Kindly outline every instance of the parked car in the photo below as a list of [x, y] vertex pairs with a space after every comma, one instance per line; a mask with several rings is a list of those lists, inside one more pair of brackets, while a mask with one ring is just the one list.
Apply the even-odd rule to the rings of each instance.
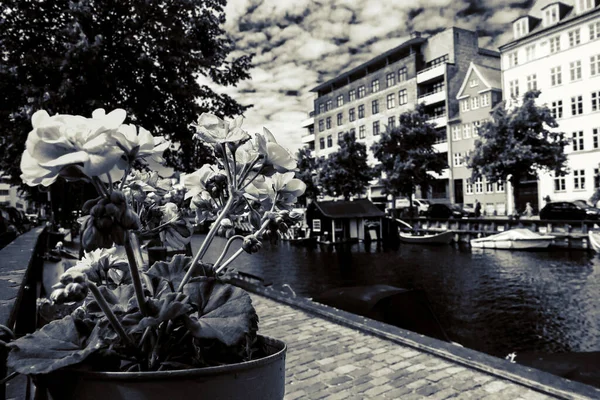
[[430, 218], [442, 218], [440, 219], [454, 218], [473, 217], [474, 213], [466, 211], [459, 206], [454, 204], [445, 204], [440, 203], [436, 204], [432, 204], [430, 205], [426, 215]]
[[[419, 215], [425, 215], [430, 205], [429, 201], [422, 199], [413, 199], [413, 205], [417, 210]], [[408, 198], [402, 198], [396, 200], [396, 209], [410, 209], [410, 203]]]
[[591, 206], [584, 201], [580, 200], [569, 202], [553, 202], [546, 204], [540, 212], [540, 219], [559, 220], [596, 220], [600, 218], [600, 209]]

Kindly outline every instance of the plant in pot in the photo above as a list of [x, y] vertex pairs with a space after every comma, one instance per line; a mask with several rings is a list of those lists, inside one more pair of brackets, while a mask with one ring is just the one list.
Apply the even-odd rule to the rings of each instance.
[[[85, 203], [82, 211], [88, 215], [82, 225], [81, 245], [86, 252], [84, 257], [61, 275], [45, 306], [60, 307], [61, 316], [34, 332], [9, 343], [8, 365], [13, 371], [33, 376], [38, 386], [46, 388], [54, 399], [84, 399], [241, 398], [283, 398], [285, 344], [257, 334], [258, 318], [250, 297], [245, 291], [228, 283], [234, 261], [242, 252], [253, 253], [260, 249], [262, 240], [296, 222], [297, 215], [289, 211], [306, 186], [294, 176], [295, 161], [267, 130], [252, 137], [241, 128], [241, 119], [225, 121], [211, 114], [202, 114], [194, 125], [198, 137], [214, 145], [219, 161], [182, 178], [186, 191], [179, 186], [176, 191], [190, 200], [198, 221], [214, 217], [214, 222], [194, 257], [176, 255], [170, 260], [147, 265], [142, 254], [141, 236], [158, 233], [163, 242], [174, 246], [188, 243], [191, 234], [176, 203], [168, 201], [172, 187], [163, 185], [152, 172], [145, 173], [133, 170], [135, 163], [152, 164], [170, 144], [140, 127], [123, 123], [126, 116], [122, 109], [107, 113], [96, 109], [91, 118], [69, 115], [50, 116], [44, 111], [35, 112], [21, 165], [23, 181], [29, 185], [49, 185], [59, 178], [92, 182], [99, 196]], [[205, 262], [204, 257], [218, 232], [229, 238], [215, 263]], [[236, 235], [228, 226], [243, 214], [252, 225], [255, 232], [245, 236]]]

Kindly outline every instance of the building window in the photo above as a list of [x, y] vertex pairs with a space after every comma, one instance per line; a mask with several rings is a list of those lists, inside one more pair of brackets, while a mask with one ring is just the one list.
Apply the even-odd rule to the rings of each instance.
[[387, 130], [390, 130], [395, 128], [395, 116], [392, 116], [388, 118]]
[[319, 114], [321, 114], [325, 112], [325, 105], [326, 104], [322, 103], [320, 104], [319, 105]]
[[580, 44], [580, 29], [576, 29], [568, 32], [569, 44], [570, 47], [573, 47]]
[[355, 121], [356, 117], [355, 116], [355, 108], [351, 108], [350, 110], [349, 108], [349, 121], [351, 122]]
[[403, 82], [407, 80], [407, 67], [403, 67], [398, 70], [398, 82]]
[[366, 127], [363, 125], [359, 127], [359, 139], [364, 139], [366, 136]]
[[319, 142], [320, 144], [320, 149], [324, 149], [325, 147], [325, 140], [324, 138], [320, 138]]
[[337, 116], [337, 126], [339, 126], [343, 124], [343, 113], [338, 113]]
[[480, 177], [475, 180], [475, 193], [483, 193], [483, 182], [481, 177]]
[[439, 57], [433, 60], [426, 63], [426, 68], [429, 68], [437, 66], [443, 64], [447, 63], [449, 60], [449, 55], [447, 54], [444, 55]]
[[375, 136], [380, 134], [380, 125], [379, 121], [374, 121], [373, 124], [373, 135], [375, 135]]
[[313, 232], [321, 232], [321, 220], [319, 219], [313, 219], [312, 224], [312, 228]]
[[485, 93], [481, 95], [481, 106], [484, 107], [489, 105], [489, 93]]
[[365, 114], [365, 112], [364, 105], [359, 105], [358, 108], [358, 117], [359, 119], [364, 118]]
[[327, 117], [326, 120], [326, 129], [331, 129], [331, 117]]
[[581, 61], [578, 60], [570, 63], [570, 73], [571, 81], [577, 80], [581, 79]]
[[513, 80], [509, 82], [509, 84], [510, 96], [513, 98], [517, 98], [519, 95], [519, 89], [518, 78], [517, 80]]
[[582, 96], [575, 96], [571, 98], [572, 116], [583, 114], [583, 100]]
[[469, 123], [467, 123], [463, 125], [463, 139], [467, 139], [471, 137], [471, 124]]
[[525, 50], [526, 50], [526, 61], [532, 61], [535, 57], [535, 44], [533, 45], [527, 46]]
[[471, 98], [471, 109], [474, 109], [472, 110], [479, 108], [479, 96], [475, 96]]
[[562, 100], [556, 100], [558, 101], [553, 101], [551, 104], [551, 111], [552, 115], [555, 119], [562, 118], [563, 116], [563, 104]]
[[7, 196], [11, 193], [10, 192], [9, 190], [1, 189], [0, 192], [0, 196]]
[[594, 40], [600, 38], [600, 21], [599, 21], [589, 24], [589, 26], [590, 40]]
[[462, 153], [458, 152], [453, 154], [453, 163], [454, 167], [460, 167], [464, 165], [464, 161]]
[[594, 189], [599, 189], [600, 187], [600, 168], [594, 168]]
[[376, 114], [379, 113], [379, 109], [378, 100], [373, 100], [372, 103], [372, 114]]
[[343, 132], [339, 132], [338, 135], [338, 144], [339, 146], [339, 142], [342, 141], [343, 137]]
[[585, 170], [574, 170], [573, 173], [574, 185], [574, 189], [577, 190], [585, 190]]
[[389, 87], [387, 88], [394, 86], [396, 82], [395, 79], [396, 77], [394, 73], [388, 73], [386, 76], [386, 87]]
[[469, 111], [469, 101], [468, 99], [464, 99], [462, 100], [461, 101], [461, 110], [464, 112]]
[[551, 68], [550, 73], [551, 71], [551, 86], [556, 86], [562, 84], [561, 66], [559, 66]]
[[532, 74], [532, 75], [527, 76], [527, 90], [529, 91], [533, 90], [537, 90], [537, 76], [536, 74]]
[[356, 91], [353, 89], [348, 92], [349, 102], [354, 101], [356, 97]]
[[356, 132], [355, 128], [351, 128], [349, 132], [351, 137], [354, 138], [356, 137]]
[[494, 191], [494, 184], [486, 179], [486, 193], [493, 193]]
[[395, 94], [393, 93], [389, 94], [388, 93], [386, 100], [387, 105], [387, 109], [391, 109], [395, 107]]
[[320, 119], [322, 120], [319, 120], [319, 132], [321, 132], [325, 130], [324, 125], [324, 120]]
[[590, 72], [591, 76], [593, 76], [600, 75], [600, 54], [593, 56], [590, 57]]
[[478, 136], [479, 136], [479, 129], [481, 125], [481, 121], [476, 121], [472, 123], [472, 133], [473, 137]]
[[337, 98], [336, 102], [337, 106], [338, 107], [339, 107], [343, 106], [344, 102], [344, 98], [343, 95], [338, 95]]
[[333, 146], [332, 135], [328, 135], [327, 138], [327, 147], [329, 148]]
[[371, 89], [372, 93], [375, 93], [379, 91], [379, 81], [378, 79], [371, 81]]
[[332, 100], [327, 100], [325, 108], [325, 111], [328, 111], [332, 109]]
[[514, 66], [518, 65], [518, 52], [515, 51], [515, 52], [509, 54], [509, 66]]
[[465, 179], [465, 193], [469, 195], [473, 194], [473, 185], [471, 180], [469, 179]]
[[456, 125], [452, 126], [452, 139], [453, 141], [457, 141], [461, 139], [461, 129], [460, 125]]
[[357, 96], [360, 100], [360, 98], [364, 98], [366, 93], [364, 84], [363, 86], [358, 87], [358, 96]]
[[598, 128], [593, 128], [592, 133], [593, 143], [593, 147], [594, 149], [598, 149], [599, 147], [599, 137], [600, 129]]
[[505, 191], [504, 181], [498, 181], [496, 184], [496, 192], [501, 193]]
[[583, 12], [588, 10], [594, 7], [594, 1], [596, 0], [578, 0], [579, 10], [579, 12]]
[[403, 89], [399, 91], [398, 96], [399, 101], [399, 105], [403, 105], [408, 103], [407, 93], [407, 89]]
[[577, 132], [573, 132], [572, 135], [572, 143], [573, 151], [579, 151], [584, 150], [584, 144], [583, 131], [579, 131]]
[[552, 24], [558, 22], [558, 5], [553, 5], [545, 10], [544, 14], [544, 18], [545, 26], [551, 25]]
[[566, 191], [566, 180], [564, 176], [559, 176], [554, 178], [554, 191], [557, 192], [562, 192]]
[[555, 53], [559, 51], [560, 51], [560, 36], [557, 36], [549, 39], [550, 47], [550, 53]]
[[474, 78], [470, 80], [469, 85], [470, 87], [474, 87], [478, 86], [479, 82], [477, 78]]
[[594, 112], [600, 110], [600, 91], [596, 91], [598, 92], [592, 92], [591, 95], [591, 106], [592, 112]]

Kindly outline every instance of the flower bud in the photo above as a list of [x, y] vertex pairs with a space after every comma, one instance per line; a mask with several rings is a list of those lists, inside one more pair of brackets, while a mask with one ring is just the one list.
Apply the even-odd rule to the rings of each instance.
[[123, 214], [120, 224], [124, 229], [131, 229], [136, 230], [140, 228], [141, 223], [138, 215], [130, 209], [127, 209]]
[[126, 200], [125, 196], [122, 191], [115, 190], [110, 194], [110, 199], [111, 203], [118, 205], [123, 204], [125, 204]]
[[250, 254], [255, 253], [259, 251], [262, 245], [262, 244], [256, 237], [256, 236], [251, 235], [244, 238], [242, 246], [243, 250]]
[[111, 229], [113, 225], [113, 219], [109, 216], [102, 216], [104, 217], [94, 218], [94, 224], [98, 230], [102, 231], [103, 232], [109, 232]]
[[96, 204], [95, 206], [91, 208], [90, 214], [94, 217], [100, 217], [104, 215], [105, 213], [105, 206], [101, 204]]

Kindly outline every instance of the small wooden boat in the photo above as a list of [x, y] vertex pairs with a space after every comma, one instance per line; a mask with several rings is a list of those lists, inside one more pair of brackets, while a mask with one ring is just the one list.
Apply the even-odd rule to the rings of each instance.
[[311, 246], [316, 244], [317, 242], [317, 238], [315, 237], [304, 237], [302, 238], [284, 238], [283, 240], [288, 242], [292, 245], [301, 246]]
[[450, 231], [445, 231], [440, 233], [428, 234], [418, 234], [411, 232], [399, 232], [399, 237], [401, 242], [417, 244], [447, 244], [451, 243], [454, 239], [454, 232]]
[[546, 235], [541, 235], [528, 229], [519, 228], [517, 229], [513, 229], [493, 235], [476, 239], [470, 241], [471, 247], [476, 248], [504, 249], [511, 250], [516, 250], [537, 249], [546, 248], [552, 243], [555, 238], [554, 236]]
[[589, 248], [594, 251], [600, 253], [600, 231], [598, 230], [590, 230], [588, 233]]

